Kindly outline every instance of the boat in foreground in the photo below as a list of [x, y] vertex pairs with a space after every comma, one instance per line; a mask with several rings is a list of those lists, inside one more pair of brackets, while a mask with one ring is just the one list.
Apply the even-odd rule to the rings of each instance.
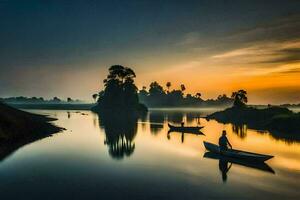
[[171, 132], [177, 132], [192, 133], [200, 133], [198, 134], [202, 133], [200, 131], [201, 128], [202, 130], [203, 126], [196, 127], [180, 126], [175, 126], [168, 124], [170, 130], [168, 131]]
[[259, 162], [263, 162], [270, 159], [274, 157], [275, 156], [261, 154], [244, 151], [232, 149], [230, 149], [223, 151], [220, 150], [219, 146], [208, 142], [203, 141], [204, 145], [207, 150], [214, 153], [220, 154], [220, 155], [234, 158], [243, 159], [251, 161]]

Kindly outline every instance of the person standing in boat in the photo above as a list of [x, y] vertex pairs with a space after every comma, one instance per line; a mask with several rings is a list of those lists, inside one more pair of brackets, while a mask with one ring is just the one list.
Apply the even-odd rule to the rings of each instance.
[[229, 141], [227, 137], [226, 136], [226, 132], [227, 131], [223, 130], [222, 135], [219, 139], [219, 146], [221, 151], [227, 150], [228, 148], [229, 145], [231, 149], [232, 147], [232, 146]]

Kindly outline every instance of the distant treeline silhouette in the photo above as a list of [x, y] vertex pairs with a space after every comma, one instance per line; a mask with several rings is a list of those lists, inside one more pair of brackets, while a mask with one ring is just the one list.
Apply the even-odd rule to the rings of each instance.
[[268, 105], [268, 107], [259, 109], [249, 106], [247, 106], [248, 99], [247, 96], [247, 92], [244, 90], [240, 90], [232, 93], [232, 98], [234, 99], [234, 103], [232, 107], [221, 111], [216, 112], [207, 116], [207, 119], [214, 119], [219, 122], [226, 123], [233, 123], [233, 131], [242, 137], [245, 136], [247, 127], [253, 129], [269, 131], [269, 132], [274, 138], [278, 138], [286, 140], [288, 142], [299, 141], [300, 139], [299, 133], [300, 125], [300, 113], [295, 113], [288, 109], [284, 107]]
[[47, 99], [49, 100], [42, 98], [44, 97], [28, 97], [20, 96], [18, 97], [12, 97], [4, 98], [0, 98], [0, 101], [5, 103], [12, 104], [40, 104], [47, 103], [51, 104], [66, 103], [79, 103], [82, 101], [78, 100], [73, 100], [73, 99], [69, 97], [65, 100], [61, 99], [57, 97], [51, 98], [53, 99]]
[[185, 84], [181, 84], [179, 89], [170, 90], [172, 83], [167, 81], [166, 85], [167, 89], [164, 89], [158, 82], [154, 81], [149, 85], [149, 91], [145, 86], [138, 92], [139, 98], [141, 103], [143, 103], [149, 107], [205, 107], [220, 106], [225, 107], [232, 106], [234, 102], [234, 97], [228, 97], [226, 94], [220, 95], [215, 99], [209, 99], [205, 100], [201, 98], [201, 93], [191, 94], [183, 94], [186, 89]]

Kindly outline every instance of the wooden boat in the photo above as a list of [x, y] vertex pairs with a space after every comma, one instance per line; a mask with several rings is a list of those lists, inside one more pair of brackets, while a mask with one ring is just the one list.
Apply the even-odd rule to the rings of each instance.
[[225, 156], [234, 158], [243, 159], [251, 161], [259, 162], [263, 162], [270, 159], [274, 157], [275, 156], [261, 154], [244, 151], [232, 149], [229, 149], [225, 151], [221, 151], [218, 145], [217, 145], [207, 142], [203, 141], [205, 147], [208, 151], [212, 152]]
[[200, 133], [200, 129], [204, 128], [203, 127], [203, 126], [196, 127], [180, 126], [173, 126], [169, 124], [168, 125], [170, 130], [168, 131], [171, 132], [177, 132], [192, 133]]
[[213, 159], [215, 160], [219, 160], [219, 162], [227, 162], [239, 165], [246, 167], [255, 169], [275, 174], [275, 171], [268, 165], [264, 162], [252, 162], [248, 160], [235, 158], [231, 157], [224, 156], [220, 154], [212, 152], [204, 152], [206, 153], [202, 156], [205, 158]]

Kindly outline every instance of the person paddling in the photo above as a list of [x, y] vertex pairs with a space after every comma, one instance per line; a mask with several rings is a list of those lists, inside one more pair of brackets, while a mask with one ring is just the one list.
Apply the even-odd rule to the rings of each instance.
[[223, 130], [222, 135], [219, 139], [219, 146], [221, 151], [224, 151], [228, 149], [228, 147], [229, 145], [231, 149], [232, 147], [232, 146], [229, 141], [227, 137], [226, 136], [226, 132], [227, 131]]

